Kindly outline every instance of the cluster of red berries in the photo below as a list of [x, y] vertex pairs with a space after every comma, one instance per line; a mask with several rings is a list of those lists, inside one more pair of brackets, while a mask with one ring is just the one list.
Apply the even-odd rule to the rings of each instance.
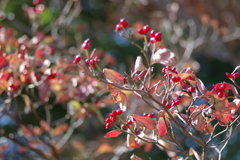
[[227, 98], [228, 97], [228, 93], [226, 91], [226, 87], [224, 83], [222, 84], [217, 84], [214, 86], [214, 90], [215, 90], [219, 98], [226, 97]]
[[123, 111], [120, 109], [116, 109], [118, 110], [113, 110], [109, 115], [110, 117], [105, 120], [106, 124], [106, 129], [108, 129], [112, 127], [112, 124], [117, 122], [117, 116], [121, 115], [122, 113], [123, 115]]
[[239, 73], [226, 73], [226, 76], [231, 79], [235, 79], [239, 78]]
[[167, 107], [166, 108], [170, 109], [176, 106], [181, 104], [181, 99], [179, 98], [175, 98], [177, 99], [173, 100], [171, 104], [170, 103], [169, 105], [167, 100], [164, 100], [163, 104]]
[[115, 32], [121, 31], [123, 28], [127, 28], [129, 26], [128, 22], [124, 19], [120, 19], [119, 23], [115, 26]]
[[97, 62], [101, 61], [96, 57], [93, 58], [89, 59], [86, 59], [85, 62], [90, 65], [90, 68], [96, 68], [97, 66]]
[[75, 64], [80, 62], [82, 58], [80, 55], [77, 55], [74, 60], [73, 63]]
[[164, 67], [162, 68], [162, 72], [165, 73], [164, 76], [166, 78], [173, 75], [172, 74], [172, 73], [177, 74], [178, 74], [177, 69], [176, 71], [176, 67], [173, 67], [173, 68], [169, 66]]
[[148, 115], [148, 113], [144, 113], [143, 115], [144, 117], [153, 118], [154, 116], [154, 114], [153, 113], [149, 113]]
[[82, 49], [86, 50], [90, 49], [90, 39], [89, 38], [85, 40], [82, 45]]
[[144, 26], [144, 27], [138, 30], [138, 33], [142, 35], [144, 35], [150, 32], [150, 27], [147, 25]]
[[162, 33], [161, 32], [157, 32], [153, 30], [150, 32], [151, 39], [150, 37], [150, 43], [153, 43], [151, 44], [162, 41]]

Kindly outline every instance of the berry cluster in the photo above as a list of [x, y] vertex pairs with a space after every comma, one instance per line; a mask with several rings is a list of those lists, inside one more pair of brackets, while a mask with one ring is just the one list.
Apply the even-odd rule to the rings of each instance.
[[88, 39], [90, 38], [86, 39], [82, 45], [82, 49], [86, 50], [90, 49], [90, 39]]
[[117, 116], [121, 115], [122, 113], [123, 115], [123, 111], [120, 109], [116, 109], [118, 110], [113, 110], [109, 115], [110, 117], [105, 120], [106, 124], [106, 129], [108, 129], [112, 127], [112, 124], [117, 122]]
[[154, 114], [153, 113], [149, 113], [148, 115], [148, 113], [144, 113], [143, 115], [144, 117], [153, 118], [154, 116]]
[[166, 108], [170, 109], [175, 107], [176, 106], [181, 104], [181, 99], [179, 98], [175, 98], [177, 99], [173, 100], [171, 104], [170, 103], [169, 105], [167, 100], [164, 100], [163, 104], [164, 106], [165, 104]]
[[226, 97], [227, 99], [228, 95], [225, 84], [224, 83], [222, 84], [217, 84], [214, 86], [214, 90], [215, 90], [219, 98], [221, 98]]
[[97, 62], [101, 61], [96, 57], [93, 58], [89, 59], [86, 59], [85, 62], [90, 65], [90, 68], [96, 68], [97, 66]]
[[176, 67], [171, 68], [170, 66], [167, 66], [162, 68], [162, 72], [165, 73], [164, 76], [166, 78], [173, 75], [172, 74], [172, 73], [177, 74], [178, 74], [177, 69], [176, 71]]
[[151, 39], [150, 37], [150, 43], [153, 43], [151, 44], [162, 41], [162, 33], [161, 32], [157, 32], [153, 30], [150, 32]]
[[124, 19], [120, 19], [119, 23], [115, 26], [115, 32], [121, 31], [123, 28], [127, 28], [129, 26], [128, 22]]
[[138, 30], [138, 33], [142, 35], [144, 35], [150, 32], [150, 27], [147, 25], [144, 26], [144, 27]]
[[239, 78], [239, 73], [226, 73], [226, 76], [231, 79], [235, 79]]

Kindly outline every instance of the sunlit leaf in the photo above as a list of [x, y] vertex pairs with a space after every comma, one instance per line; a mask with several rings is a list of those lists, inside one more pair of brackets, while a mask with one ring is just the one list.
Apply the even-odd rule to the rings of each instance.
[[112, 148], [109, 143], [105, 143], [101, 144], [98, 148], [96, 152], [99, 154], [110, 153], [112, 153], [114, 149], [113, 150], [113, 146]]
[[199, 91], [203, 94], [207, 92], [207, 89], [203, 83], [199, 78], [196, 78], [197, 83], [197, 87]]
[[168, 121], [167, 119], [164, 119], [164, 117], [160, 117], [158, 121], [158, 123], [157, 127], [159, 136], [161, 137], [165, 135], [167, 133]]
[[141, 55], [140, 57], [139, 55], [136, 59], [134, 69], [134, 71], [141, 71], [145, 69], [146, 68], [143, 63]]
[[127, 107], [127, 98], [126, 94], [120, 91], [115, 91], [111, 94], [115, 102], [119, 104], [121, 110], [125, 112]]
[[156, 120], [151, 118], [145, 117], [135, 114], [131, 116], [134, 118], [135, 118], [136, 122], [140, 125], [141, 125], [150, 130], [154, 130], [156, 127], [157, 122]]
[[175, 66], [178, 62], [178, 61], [174, 53], [169, 50], [170, 49], [162, 48], [164, 49], [160, 49], [156, 51], [153, 55], [151, 60], [151, 64], [159, 63], [166, 66]]
[[109, 132], [103, 137], [108, 138], [118, 137], [121, 133], [122, 135], [122, 131], [118, 130], [113, 130]]
[[127, 137], [127, 144], [128, 148], [140, 148], [140, 146], [136, 139], [133, 135], [128, 134]]
[[189, 154], [190, 156], [194, 155], [197, 160], [201, 160], [202, 159], [200, 154], [192, 148], [189, 149]]
[[105, 69], [107, 68], [103, 69], [103, 73], [106, 78], [110, 83], [114, 83], [119, 84], [117, 83], [123, 82], [123, 81], [125, 77], [123, 76], [119, 73], [111, 69]]
[[8, 66], [9, 64], [9, 63], [6, 58], [2, 56], [1, 58], [0, 56], [0, 70]]

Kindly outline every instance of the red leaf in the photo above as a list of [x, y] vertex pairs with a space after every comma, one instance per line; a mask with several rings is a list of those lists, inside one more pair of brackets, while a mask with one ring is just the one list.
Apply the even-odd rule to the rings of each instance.
[[7, 67], [9, 64], [9, 63], [5, 57], [0, 57], [0, 70], [3, 68]]
[[117, 83], [117, 84], [121, 82], [123, 82], [123, 81], [125, 77], [123, 76], [119, 73], [113, 70], [109, 69], [105, 69], [107, 68], [103, 69], [103, 73], [104, 75], [110, 83]]
[[130, 158], [130, 160], [141, 160], [143, 159], [133, 154]]
[[135, 118], [135, 119], [139, 125], [143, 125], [145, 127], [150, 130], [154, 130], [156, 127], [157, 121], [156, 120], [151, 118], [145, 117], [138, 115], [135, 114], [131, 116], [134, 118]]
[[112, 95], [114, 100], [115, 100], [116, 103], [118, 103], [121, 109], [121, 110], [125, 112], [127, 107], [127, 96], [125, 95], [126, 94], [120, 91], [115, 91], [110, 95]]
[[151, 64], [159, 63], [164, 65], [167, 66], [175, 66], [178, 62], [176, 57], [174, 53], [169, 50], [170, 49], [162, 48], [164, 49], [160, 49], [154, 53], [151, 60]]
[[203, 94], [205, 94], [207, 91], [207, 89], [203, 83], [200, 79], [196, 78], [197, 83], [197, 87], [199, 91]]
[[118, 137], [121, 133], [122, 135], [122, 131], [118, 130], [113, 130], [109, 132], [103, 137], [108, 138]]
[[39, 86], [40, 96], [44, 102], [47, 102], [49, 100], [50, 92], [51, 94], [50, 87], [51, 86], [49, 82], [49, 81], [45, 81], [44, 83]]
[[[166, 118], [164, 121], [164, 117], [160, 117], [158, 121], [158, 129], [157, 127], [158, 131], [158, 132], [161, 137], [165, 135], [167, 132], [168, 121]], [[166, 124], [165, 122], [166, 120]]]
[[153, 146], [153, 143], [146, 143], [144, 147], [144, 151], [146, 152], [150, 152]]

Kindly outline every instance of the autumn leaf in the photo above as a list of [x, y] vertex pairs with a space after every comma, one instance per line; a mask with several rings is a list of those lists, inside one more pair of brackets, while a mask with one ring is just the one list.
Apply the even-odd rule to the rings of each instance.
[[106, 138], [110, 138], [117, 137], [121, 134], [122, 134], [122, 131], [121, 131], [117, 129], [118, 130], [113, 130], [107, 133], [104, 137]]
[[0, 70], [8, 66], [9, 64], [9, 63], [6, 58], [2, 56], [1, 58], [0, 56]]
[[159, 63], [166, 66], [175, 66], [178, 62], [178, 61], [174, 53], [169, 50], [170, 49], [162, 48], [164, 49], [160, 49], [156, 51], [153, 55], [151, 60], [151, 64]]
[[125, 77], [123, 76], [119, 73], [111, 69], [108, 69], [104, 68], [103, 71], [104, 76], [105, 76], [108, 81], [108, 82], [112, 83], [116, 83], [117, 84], [121, 82], [123, 82], [123, 81]]
[[140, 148], [140, 146], [136, 139], [133, 135], [128, 134], [127, 137], [127, 144], [128, 148]]
[[153, 143], [150, 143], [146, 142], [144, 148], [145, 153], [146, 152], [150, 152], [153, 146]]
[[46, 102], [50, 99], [49, 98], [51, 92], [50, 88], [50, 84], [49, 81], [45, 81], [44, 83], [39, 86], [40, 96], [43, 101]]
[[151, 118], [145, 117], [138, 115], [135, 114], [131, 116], [134, 118], [135, 118], [136, 122], [140, 125], [142, 125], [146, 128], [150, 130], [154, 130], [156, 127], [157, 121], [156, 120]]
[[160, 117], [158, 121], [157, 129], [158, 129], [159, 136], [161, 137], [165, 135], [167, 133], [168, 121], [167, 119], [164, 119], [164, 117]]
[[113, 151], [113, 148], [111, 147], [109, 143], [104, 143], [100, 145], [96, 152], [99, 154], [110, 153], [114, 152]]
[[127, 107], [127, 98], [126, 94], [120, 91], [115, 91], [111, 94], [115, 102], [119, 104], [121, 110], [125, 112]]

